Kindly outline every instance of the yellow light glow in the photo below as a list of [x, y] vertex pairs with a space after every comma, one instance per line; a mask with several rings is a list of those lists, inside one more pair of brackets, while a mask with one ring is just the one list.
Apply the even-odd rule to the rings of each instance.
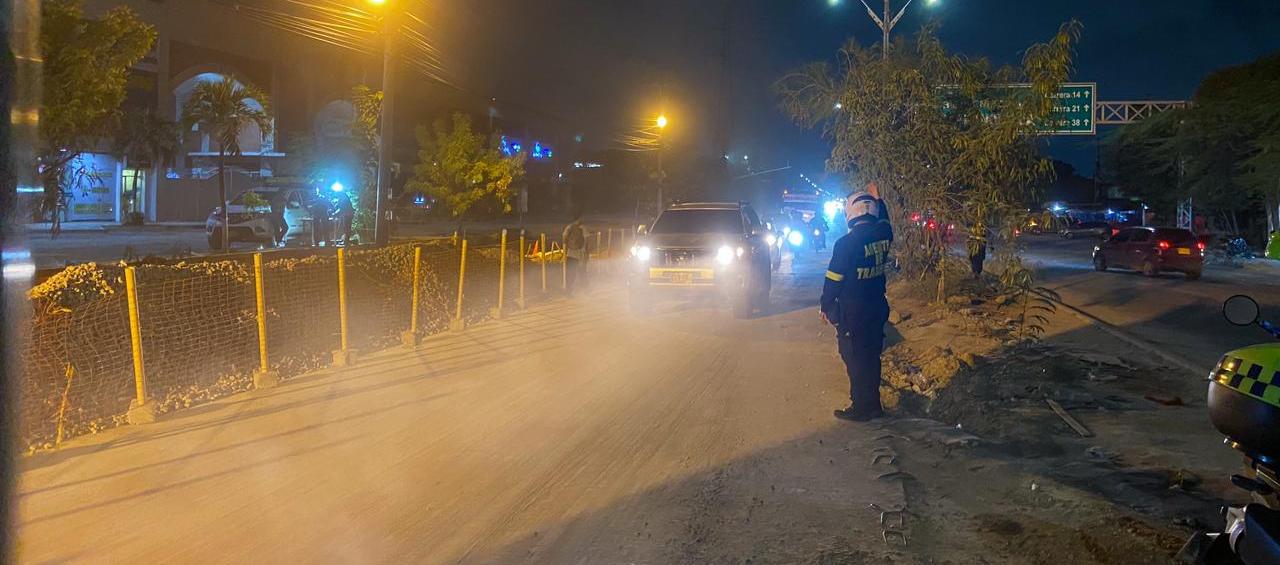
[[385, 4], [386, 0], [367, 0], [369, 4], [376, 5], [380, 5], [378, 6]]
[[668, 124], [668, 118], [664, 115], [659, 115], [656, 120], [656, 126], [660, 128], [665, 128]]

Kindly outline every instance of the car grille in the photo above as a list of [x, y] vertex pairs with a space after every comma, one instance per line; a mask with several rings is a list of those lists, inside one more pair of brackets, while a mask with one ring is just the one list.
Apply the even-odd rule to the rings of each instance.
[[704, 249], [661, 249], [658, 254], [660, 258], [660, 266], [672, 267], [693, 266], [704, 263], [709, 259], [711, 255], [709, 251]]

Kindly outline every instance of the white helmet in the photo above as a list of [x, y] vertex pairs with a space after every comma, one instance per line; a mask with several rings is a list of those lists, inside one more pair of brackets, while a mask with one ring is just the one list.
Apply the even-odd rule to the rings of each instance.
[[847, 198], [847, 202], [845, 210], [846, 218], [851, 221], [867, 216], [874, 218], [879, 218], [879, 204], [876, 198], [868, 192], [860, 191], [852, 194]]

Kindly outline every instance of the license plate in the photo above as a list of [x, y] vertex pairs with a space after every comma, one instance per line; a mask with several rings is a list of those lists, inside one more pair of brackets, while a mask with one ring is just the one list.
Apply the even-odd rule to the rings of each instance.
[[692, 282], [694, 273], [690, 272], [674, 272], [670, 274], [672, 283], [679, 284], [688, 284]]
[[1180, 255], [1190, 255], [1192, 251], [1188, 248], [1178, 248], [1176, 252]]

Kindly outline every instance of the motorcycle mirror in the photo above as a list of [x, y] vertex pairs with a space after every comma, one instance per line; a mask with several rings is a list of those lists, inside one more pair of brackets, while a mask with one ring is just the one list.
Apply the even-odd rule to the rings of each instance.
[[1224, 302], [1222, 310], [1223, 315], [1229, 323], [1239, 326], [1247, 326], [1255, 324], [1259, 318], [1260, 314], [1260, 308], [1257, 302], [1247, 295], [1235, 295], [1230, 297]]

